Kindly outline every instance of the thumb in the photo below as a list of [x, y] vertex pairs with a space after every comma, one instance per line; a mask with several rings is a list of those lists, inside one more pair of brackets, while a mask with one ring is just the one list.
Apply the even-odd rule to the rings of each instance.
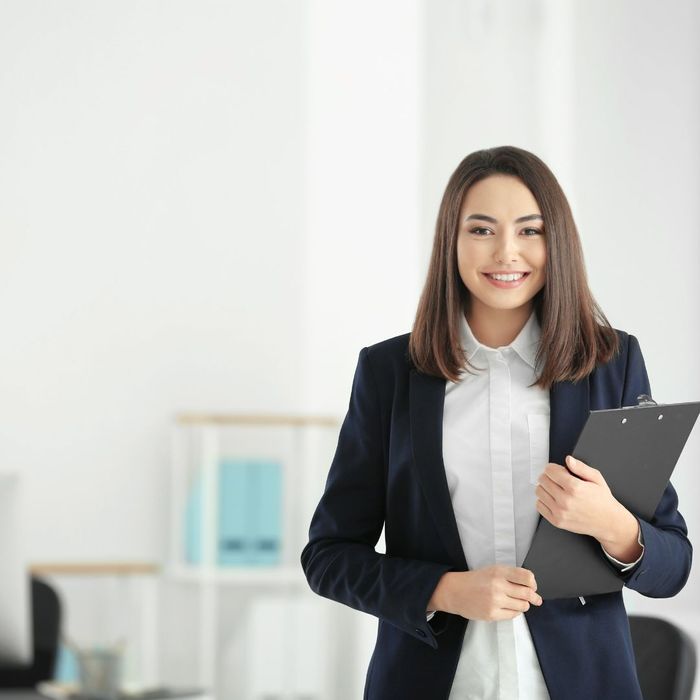
[[572, 455], [567, 455], [566, 459], [566, 463], [570, 470], [576, 475], [586, 480], [597, 481], [598, 470], [587, 465], [580, 460], [575, 459]]

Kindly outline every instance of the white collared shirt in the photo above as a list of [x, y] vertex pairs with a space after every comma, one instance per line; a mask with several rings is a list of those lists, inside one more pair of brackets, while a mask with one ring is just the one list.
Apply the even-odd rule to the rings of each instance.
[[[460, 338], [468, 360], [483, 370], [474, 375], [463, 371], [460, 383], [446, 382], [443, 424], [443, 458], [450, 495], [467, 563], [470, 570], [495, 564], [522, 566], [540, 516], [536, 508], [536, 482], [549, 460], [549, 392], [537, 386], [528, 387], [535, 379], [535, 356], [540, 336], [540, 327], [534, 311], [511, 345], [492, 348], [477, 342], [463, 314], [461, 319]], [[484, 700], [548, 700], [549, 696], [525, 617], [522, 612], [512, 619], [491, 621], [469, 619], [449, 700], [476, 698]], [[638, 562], [623, 563], [602, 550], [623, 572]]]

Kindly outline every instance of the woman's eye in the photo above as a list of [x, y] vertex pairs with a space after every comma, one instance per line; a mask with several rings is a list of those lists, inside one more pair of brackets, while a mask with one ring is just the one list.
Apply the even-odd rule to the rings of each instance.
[[[542, 233], [539, 229], [535, 228], [527, 228], [522, 231], [526, 234], [526, 237], [532, 237], [535, 235], [541, 235]], [[471, 233], [475, 234], [480, 237], [484, 236], [479, 232], [484, 232], [488, 233], [491, 231], [487, 228], [481, 227], [475, 227], [470, 230]], [[532, 232], [528, 234], [527, 232]]]

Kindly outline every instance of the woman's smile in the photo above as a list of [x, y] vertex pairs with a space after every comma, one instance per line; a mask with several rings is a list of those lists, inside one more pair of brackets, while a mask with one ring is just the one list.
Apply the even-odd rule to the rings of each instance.
[[496, 287], [504, 289], [512, 289], [521, 286], [530, 274], [529, 272], [525, 273], [522, 273], [518, 279], [512, 280], [497, 279], [493, 277], [488, 273], [482, 273], [483, 275], [489, 283]]

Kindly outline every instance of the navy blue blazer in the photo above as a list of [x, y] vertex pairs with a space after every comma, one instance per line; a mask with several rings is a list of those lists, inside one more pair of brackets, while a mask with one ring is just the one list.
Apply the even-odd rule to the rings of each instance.
[[[365, 680], [364, 700], [447, 700], [469, 620], [440, 610], [427, 622], [425, 609], [443, 573], [468, 570], [450, 498], [442, 457], [442, 425], [446, 381], [417, 372], [408, 358], [408, 333], [365, 347], [360, 351], [349, 403], [323, 493], [309, 527], [309, 540], [301, 554], [301, 564], [310, 587], [316, 594], [378, 617], [378, 635]], [[588, 597], [584, 606], [578, 597], [549, 600], [524, 612], [551, 700], [642, 700], [622, 590]], [[636, 405], [638, 394], [652, 394], [643, 357], [636, 337], [618, 329], [622, 352], [580, 382], [555, 382], [550, 391], [549, 461], [559, 464], [570, 454], [590, 410]], [[623, 573], [599, 553], [628, 587], [649, 598], [669, 598], [684, 588], [691, 569], [692, 550], [674, 486], [669, 482], [651, 521], [639, 518], [645, 549], [641, 562]], [[384, 526], [386, 554], [374, 551]]]

